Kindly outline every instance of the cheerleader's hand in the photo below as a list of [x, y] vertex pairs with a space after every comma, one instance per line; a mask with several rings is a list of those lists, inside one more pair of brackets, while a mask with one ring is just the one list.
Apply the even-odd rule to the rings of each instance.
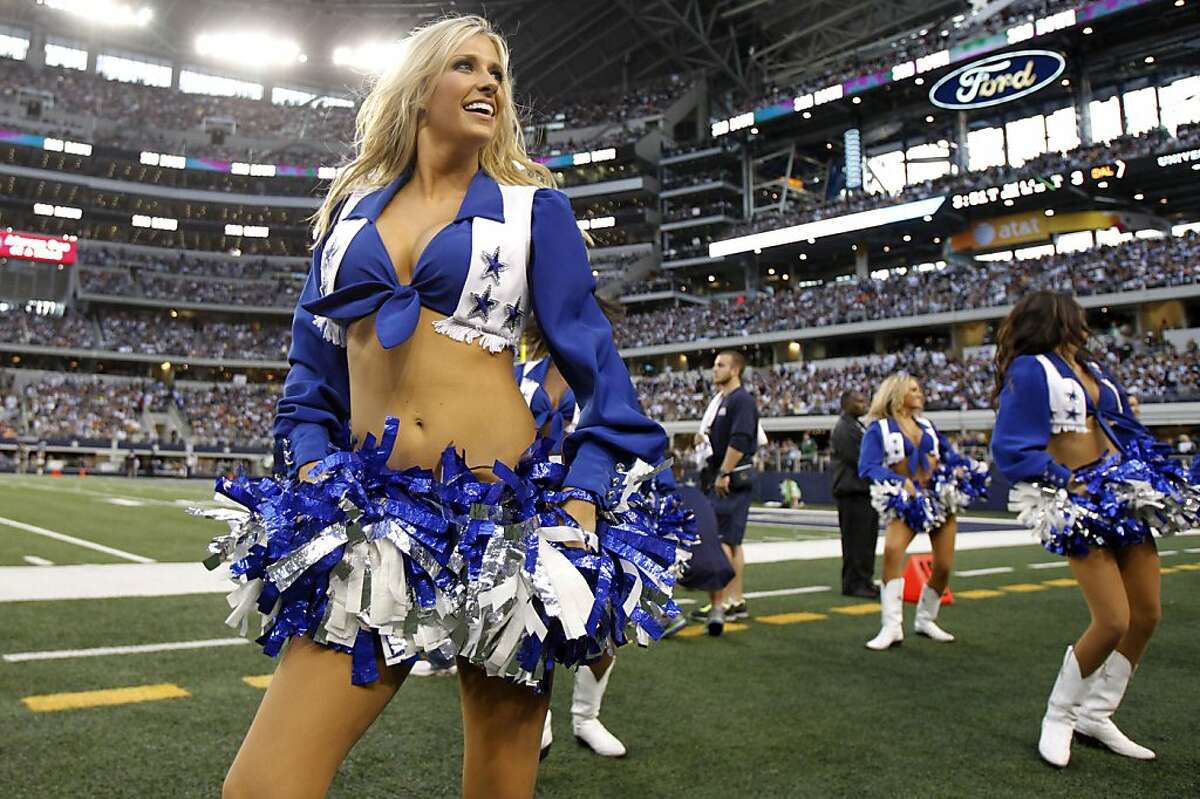
[[913, 481], [909, 478], [904, 481], [904, 490], [913, 496], [916, 496], [918, 492]]
[[1132, 415], [1136, 418], [1140, 418], [1140, 401], [1137, 395], [1129, 395], [1129, 404]]
[[[594, 533], [596, 528], [596, 508], [594, 504], [583, 500], [572, 498], [562, 504], [561, 509], [576, 522], [582, 530]], [[565, 546], [578, 549], [586, 549], [586, 545], [580, 541], [563, 542]]]
[[1079, 482], [1072, 478], [1066, 486], [1066, 490], [1070, 493], [1080, 496], [1087, 496], [1087, 484]]
[[310, 477], [312, 471], [321, 461], [313, 461], [306, 464], [302, 465], [298, 471], [298, 479], [302, 482], [314, 483], [318, 481]]

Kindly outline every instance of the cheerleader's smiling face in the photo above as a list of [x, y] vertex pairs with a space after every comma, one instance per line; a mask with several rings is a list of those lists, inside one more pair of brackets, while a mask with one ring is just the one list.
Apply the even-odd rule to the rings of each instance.
[[924, 410], [925, 400], [921, 386], [917, 380], [913, 379], [909, 381], [909, 387], [903, 398], [903, 407], [907, 410], [913, 413]]
[[487, 36], [478, 34], [469, 39], [455, 51], [439, 78], [425, 107], [424, 124], [441, 141], [466, 141], [482, 148], [491, 140], [495, 132], [505, 88], [505, 71], [497, 48]]

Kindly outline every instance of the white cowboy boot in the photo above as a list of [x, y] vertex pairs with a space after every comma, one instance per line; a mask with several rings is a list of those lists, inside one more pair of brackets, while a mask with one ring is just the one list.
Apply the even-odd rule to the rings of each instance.
[[923, 589], [918, 602], [914, 623], [914, 633], [926, 636], [937, 642], [951, 642], [955, 640], [954, 636], [941, 629], [936, 623], [941, 603], [941, 594], [927, 585]]
[[866, 643], [867, 648], [878, 651], [886, 650], [892, 646], [902, 643], [904, 637], [902, 628], [903, 616], [903, 603], [904, 577], [887, 580], [882, 589], [880, 598], [882, 626], [878, 635]]
[[553, 740], [551, 715], [551, 711], [548, 707], [545, 719], [540, 748], [539, 760], [543, 760], [548, 756]]
[[597, 681], [591, 669], [584, 664], [576, 672], [571, 709], [574, 735], [580, 743], [592, 749], [596, 754], [607, 757], [623, 757], [626, 753], [626, 749], [619, 739], [610, 733], [598, 719], [604, 694], [613, 669], [612, 664], [602, 678]]
[[1049, 698], [1045, 715], [1043, 719], [1038, 747], [1041, 757], [1050, 764], [1060, 768], [1064, 767], [1069, 763], [1073, 733], [1076, 725], [1079, 706], [1099, 677], [1100, 669], [1085, 679], [1081, 676], [1080, 668], [1072, 647], [1068, 647], [1061, 667]]
[[1135, 668], [1125, 656], [1114, 650], [1099, 670], [1100, 675], [1084, 698], [1079, 708], [1075, 731], [1080, 734], [1095, 739], [1115, 753], [1135, 759], [1152, 760], [1156, 758], [1155, 752], [1132, 741], [1119, 730], [1111, 718], [1121, 702]]

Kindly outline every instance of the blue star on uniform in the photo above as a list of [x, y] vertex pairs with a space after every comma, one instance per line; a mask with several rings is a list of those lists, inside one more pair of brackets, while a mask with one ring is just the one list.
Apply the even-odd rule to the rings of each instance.
[[1077, 394], [1073, 388], [1067, 396], [1071, 402], [1075, 402], [1077, 398]]
[[481, 317], [486, 323], [492, 310], [500, 301], [491, 298], [491, 286], [488, 286], [483, 293], [470, 293], [474, 302], [474, 307], [470, 312], [468, 318]]
[[506, 318], [503, 326], [511, 332], [516, 332], [520, 327], [524, 319], [525, 313], [520, 306], [520, 301], [514, 304], [506, 304]]
[[500, 259], [500, 254], [501, 250], [498, 246], [493, 252], [482, 251], [481, 254], [485, 264], [484, 277], [493, 279], [498, 284], [500, 280], [502, 271], [508, 268], [508, 265], [503, 263]]
[[1073, 420], [1077, 418], [1078, 414], [1078, 410], [1074, 408], [1070, 408], [1066, 413], [1069, 418]]

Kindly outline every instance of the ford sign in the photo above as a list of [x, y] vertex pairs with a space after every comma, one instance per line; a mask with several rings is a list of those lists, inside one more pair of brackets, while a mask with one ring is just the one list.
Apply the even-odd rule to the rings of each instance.
[[1026, 50], [1005, 53], [983, 59], [964, 66], [944, 76], [929, 91], [930, 102], [939, 107], [954, 110], [983, 108], [1008, 102], [1031, 94], [1050, 84], [1062, 74], [1066, 65], [1064, 57], [1059, 53], [1041, 50]]

